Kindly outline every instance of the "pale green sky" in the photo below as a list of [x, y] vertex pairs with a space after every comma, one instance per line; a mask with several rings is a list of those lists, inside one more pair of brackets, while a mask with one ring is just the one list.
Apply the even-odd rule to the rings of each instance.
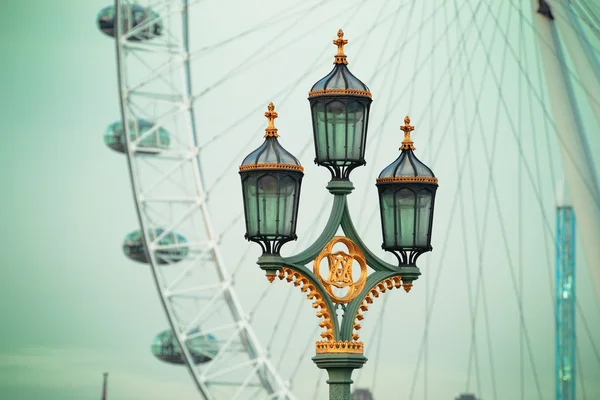
[[[122, 238], [137, 225], [124, 157], [108, 150], [101, 141], [104, 128], [119, 117], [113, 41], [96, 30], [95, 15], [106, 1], [54, 1], [4, 1], [0, 44], [3, 56], [0, 101], [4, 131], [0, 175], [6, 199], [0, 213], [4, 266], [0, 281], [0, 397], [10, 399], [98, 399], [103, 371], [110, 371], [110, 400], [198, 398], [185, 369], [157, 362], [148, 349], [153, 336], [167, 326], [148, 268], [125, 259], [120, 250]], [[467, 386], [466, 365], [470, 334], [465, 267], [471, 271], [471, 287], [475, 286], [477, 239], [486, 236], [483, 265], [499, 399], [514, 399], [518, 391], [518, 315], [509, 270], [509, 257], [517, 265], [514, 181], [518, 170], [518, 159], [504, 110], [497, 111], [495, 83], [490, 75], [480, 84], [485, 61], [483, 49], [476, 50], [471, 62], [474, 88], [464, 89], [471, 98], [483, 86], [481, 126], [471, 118], [475, 110], [456, 99], [433, 98], [434, 107], [427, 107], [431, 87], [430, 74], [439, 77], [446, 66], [447, 50], [439, 51], [409, 88], [402, 90], [452, 14], [441, 12], [423, 33], [423, 43], [415, 38], [404, 48], [396, 79], [382, 63], [406, 32], [412, 32], [432, 7], [422, 4], [402, 9], [395, 30], [386, 38], [392, 18], [368, 39], [368, 45], [347, 46], [351, 70], [374, 91], [367, 166], [352, 173], [357, 189], [350, 201], [360, 227], [365, 227], [376, 204], [375, 175], [396, 157], [400, 136], [398, 126], [407, 112], [413, 119], [418, 156], [433, 168], [441, 183], [436, 211], [434, 253], [421, 257], [422, 277], [409, 297], [391, 291], [381, 341], [383, 350], [377, 363], [374, 345], [358, 384], [369, 387], [377, 364], [377, 399], [408, 398], [424, 324], [425, 299], [439, 279], [429, 335], [429, 400], [451, 399]], [[224, 129], [237, 114], [243, 115], [301, 74], [330, 42], [338, 28], [350, 17], [332, 6], [288, 28], [292, 35], [302, 36], [199, 101], [200, 129], [211, 137]], [[554, 333], [548, 271], [555, 267], [552, 248], [547, 262], [541, 213], [529, 184], [524, 183], [523, 275], [525, 312], [544, 399], [553, 397]], [[237, 33], [294, 2], [272, 4], [267, 11], [259, 0], [239, 5], [238, 0], [223, 3], [207, 1], [192, 28], [196, 48]], [[311, 84], [329, 72], [333, 46], [321, 58], [321, 66], [307, 76], [278, 111], [282, 145], [298, 156], [310, 133], [306, 96]], [[234, 52], [242, 59], [280, 33], [282, 25], [238, 42], [195, 63], [193, 75], [199, 89], [216, 81]], [[313, 166], [311, 148], [299, 158], [307, 170], [301, 202], [299, 236], [313, 235], [310, 214], [321, 205], [327, 174]], [[551, 198], [549, 163], [560, 172], [560, 161], [552, 132], [549, 153], [542, 149], [545, 143], [539, 111], [535, 111], [536, 130], [523, 121], [524, 152], [539, 154], [544, 198]], [[490, 145], [497, 114], [500, 121], [493, 172], [512, 250], [506, 253], [494, 203], [485, 211], [486, 160], [483, 139]], [[255, 117], [234, 128], [226, 140], [211, 148], [206, 162], [224, 168], [243, 146], [250, 134], [263, 125], [262, 108]], [[236, 163], [211, 196], [217, 229], [225, 225], [240, 202], [227, 192], [239, 190]], [[600, 307], [592, 292], [583, 255], [578, 251], [578, 294], [593, 336], [600, 337]], [[600, 366], [579, 322], [581, 356], [588, 399], [600, 398]], [[460, 193], [467, 219], [451, 221], [451, 207], [456, 191], [458, 165], [466, 147], [466, 136], [473, 126], [474, 138], [470, 153], [471, 175]], [[366, 30], [381, 8], [389, 15], [396, 6], [381, 1], [362, 8], [357, 20], [344, 26], [349, 39]], [[492, 400], [487, 343], [481, 314], [477, 327], [483, 398]], [[318, 374], [308, 355], [294, 385], [303, 400], [311, 397]], [[511, 112], [516, 107], [519, 76], [514, 61], [508, 56], [503, 85]], [[238, 283], [264, 279], [254, 263], [258, 250], [252, 249]], [[229, 233], [223, 245], [225, 255], [235, 254], [244, 243], [242, 230]], [[373, 305], [362, 333], [365, 340], [375, 344], [376, 330], [368, 321], [375, 321], [382, 303]], [[379, 216], [365, 230], [366, 242], [377, 251], [380, 245]], [[236, 286], [244, 304], [253, 304], [259, 294], [253, 284]], [[527, 358], [525, 399], [537, 397]], [[509, 8], [496, 1], [493, 6], [504, 27]], [[550, 199], [543, 205], [552, 230], [554, 226], [553, 203]], [[497, 38], [494, 65], [499, 68], [503, 55], [502, 41]], [[590, 134], [590, 145], [597, 161], [600, 138]], [[493, 21], [485, 22], [483, 36], [489, 44]], [[417, 383], [414, 399], [424, 399], [422, 378]], [[588, 108], [583, 111], [590, 130], [597, 129]], [[256, 326], [259, 339], [268, 340], [269, 328]], [[488, 219], [487, 236], [474, 228]], [[519, 35], [514, 16], [507, 35]], [[301, 312], [310, 325], [311, 310], [307, 303]], [[299, 337], [311, 334], [312, 325], [299, 328]], [[251, 149], [261, 144], [262, 134], [257, 133]], [[472, 11], [463, 5], [463, 25]], [[374, 135], [383, 122], [382, 142]], [[304, 299], [298, 293], [292, 311]], [[461, 75], [455, 74], [453, 84], [459, 86]], [[473, 376], [468, 389], [476, 390]]]

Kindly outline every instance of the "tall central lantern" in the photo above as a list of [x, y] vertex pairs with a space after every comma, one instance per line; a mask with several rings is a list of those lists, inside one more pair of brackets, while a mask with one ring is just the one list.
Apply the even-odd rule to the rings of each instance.
[[338, 50], [334, 60], [334, 68], [330, 73], [315, 84], [310, 91], [308, 99], [310, 103], [312, 118], [315, 149], [316, 154], [315, 163], [328, 169], [332, 175], [332, 179], [348, 179], [351, 171], [355, 168], [366, 164], [364, 156], [365, 152], [370, 105], [372, 101], [372, 96], [369, 88], [349, 71], [347, 58], [344, 52], [344, 46], [349, 42], [344, 38], [344, 32], [340, 29], [337, 34], [338, 38], [332, 42], [337, 46]]

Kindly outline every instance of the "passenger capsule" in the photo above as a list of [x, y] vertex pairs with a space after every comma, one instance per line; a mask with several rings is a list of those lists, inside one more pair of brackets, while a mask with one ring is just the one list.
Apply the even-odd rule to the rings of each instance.
[[[162, 361], [173, 364], [185, 364], [184, 358], [180, 347], [172, 331], [170, 330], [165, 330], [156, 335], [151, 346], [152, 354], [157, 358]], [[217, 354], [219, 350], [217, 339], [212, 334], [201, 334], [186, 341], [187, 346], [196, 365], [211, 361]], [[189, 334], [200, 333], [199, 329], [195, 329]]]
[[[161, 127], [140, 141], [137, 145], [137, 152], [144, 153], [157, 153], [169, 147], [170, 143], [170, 133]], [[123, 125], [121, 121], [117, 121], [108, 126], [104, 135], [104, 143], [110, 148], [121, 153], [125, 153], [125, 134]], [[145, 120], [129, 121], [129, 126], [130, 136], [132, 141], [141, 136], [152, 128], [154, 124]]]
[[[173, 247], [166, 249], [162, 249], [156, 250], [156, 256], [158, 264], [164, 265], [178, 262], [185, 258], [188, 254], [189, 250], [188, 246], [182, 245], [188, 242], [185, 237], [176, 233], [170, 232], [161, 239], [158, 244], [160, 246], [169, 246], [173, 245]], [[135, 261], [143, 263], [149, 263], [149, 260], [147, 259], [141, 230], [135, 230], [127, 235], [124, 240], [123, 247], [124, 254], [129, 258]], [[150, 232], [150, 238], [153, 240], [159, 236], [165, 231], [161, 228], [157, 228], [154, 232]]]
[[[134, 28], [148, 20], [156, 20], [153, 23], [136, 32], [126, 39], [130, 41], [140, 41], [152, 39], [154, 37], [162, 35], [163, 28], [162, 23], [159, 19], [159, 14], [149, 9], [136, 4], [131, 5], [122, 5], [122, 19], [123, 23], [122, 27], [121, 34], [125, 34]], [[98, 26], [101, 31], [108, 36], [115, 37], [116, 33], [115, 20], [115, 6], [107, 6], [98, 12], [97, 20]]]

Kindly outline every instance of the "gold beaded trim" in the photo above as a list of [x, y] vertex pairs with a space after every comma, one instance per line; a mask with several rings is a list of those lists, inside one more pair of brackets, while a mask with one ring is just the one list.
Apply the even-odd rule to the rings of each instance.
[[314, 97], [334, 94], [335, 95], [352, 95], [363, 96], [367, 97], [372, 98], [371, 92], [363, 90], [353, 89], [323, 89], [321, 90], [317, 90], [309, 92], [308, 95], [310, 97]]
[[316, 344], [316, 354], [333, 353], [344, 353], [363, 354], [364, 350], [364, 342], [342, 341], [317, 341]]
[[304, 168], [300, 165], [292, 164], [270, 163], [265, 163], [263, 164], [255, 164], [243, 165], [239, 167], [239, 171], [260, 170], [271, 169], [290, 170], [294, 170], [298, 171], [303, 172]]
[[377, 183], [400, 182], [414, 182], [433, 183], [437, 184], [439, 179], [434, 177], [412, 176], [396, 176], [392, 177], [376, 178]]

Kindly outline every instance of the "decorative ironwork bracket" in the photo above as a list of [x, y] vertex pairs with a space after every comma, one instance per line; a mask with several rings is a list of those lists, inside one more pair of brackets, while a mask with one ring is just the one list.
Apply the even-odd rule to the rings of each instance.
[[[277, 277], [301, 287], [302, 292], [307, 292], [307, 298], [313, 300], [313, 308], [317, 309], [317, 316], [323, 319], [319, 325], [326, 330], [320, 334], [325, 340], [316, 343], [316, 354], [342, 353], [347, 354], [362, 354], [364, 347], [363, 342], [358, 342], [359, 336], [356, 332], [361, 328], [361, 322], [368, 307], [380, 294], [392, 289], [402, 287], [409, 293], [414, 280], [418, 279], [420, 272], [416, 265], [393, 265], [382, 260], [368, 249], [356, 231], [348, 209], [347, 196], [354, 189], [350, 180], [336, 180], [329, 183], [328, 188], [334, 196], [333, 206], [326, 226], [317, 239], [307, 248], [294, 256], [284, 258], [278, 255], [267, 254], [260, 257], [258, 263], [271, 283]], [[355, 261], [359, 263], [360, 273], [358, 280], [354, 280], [352, 266]], [[326, 259], [328, 264], [327, 278], [322, 276], [320, 263]], [[333, 247], [339, 243], [346, 245], [348, 252], [334, 251]], [[344, 311], [340, 324], [336, 311], [341, 306]], [[340, 227], [346, 236], [335, 236]], [[305, 266], [313, 262], [313, 271]], [[367, 266], [374, 271], [367, 275]], [[335, 293], [346, 289], [346, 294]]]

